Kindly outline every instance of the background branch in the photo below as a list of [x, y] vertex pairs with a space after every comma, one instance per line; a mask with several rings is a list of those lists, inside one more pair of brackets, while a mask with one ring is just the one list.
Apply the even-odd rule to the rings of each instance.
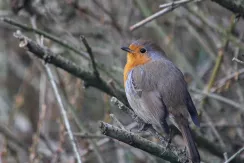
[[42, 47], [36, 43], [36, 42], [21, 34], [15, 34], [15, 37], [19, 39], [21, 43], [19, 44], [27, 44], [23, 47], [27, 47], [30, 52], [31, 52], [39, 58], [44, 60], [45, 62], [53, 64], [58, 67], [74, 75], [79, 78], [80, 78], [90, 85], [103, 91], [112, 96], [118, 97], [122, 99], [126, 103], [128, 102], [127, 101], [123, 92], [114, 88], [112, 90], [110, 87], [104, 80], [100, 80], [100, 82], [97, 81], [97, 77], [96, 77], [91, 73], [83, 70], [79, 67], [73, 62], [65, 58], [60, 55], [52, 53], [49, 49]]
[[83, 36], [81, 36], [82, 41], [87, 50], [87, 52], [89, 55], [92, 63], [93, 71], [94, 75], [96, 76], [98, 80], [100, 80], [100, 76], [98, 71], [97, 68], [96, 64], [92, 50], [87, 41], [85, 37]]
[[224, 7], [237, 14], [239, 14], [243, 16], [244, 14], [244, 0], [211, 0], [213, 1]]

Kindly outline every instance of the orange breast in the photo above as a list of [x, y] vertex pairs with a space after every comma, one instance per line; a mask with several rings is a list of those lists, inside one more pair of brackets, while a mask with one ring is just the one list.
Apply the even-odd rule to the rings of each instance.
[[128, 77], [128, 73], [134, 68], [137, 66], [142, 65], [150, 61], [151, 60], [147, 55], [143, 54], [134, 54], [128, 53], [127, 56], [127, 62], [124, 69], [124, 86], [126, 86], [126, 82]]

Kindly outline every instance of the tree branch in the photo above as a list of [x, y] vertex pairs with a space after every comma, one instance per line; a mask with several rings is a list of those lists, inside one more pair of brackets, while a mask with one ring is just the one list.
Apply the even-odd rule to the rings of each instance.
[[136, 30], [138, 28], [150, 22], [155, 19], [172, 11], [177, 8], [186, 4], [190, 2], [193, 2], [193, 0], [184, 0], [183, 2], [179, 1], [178, 0], [175, 4], [174, 2], [169, 5], [168, 2], [166, 5], [162, 5], [159, 7], [164, 8], [159, 11], [148, 17], [135, 24], [130, 27], [130, 31]]
[[244, 65], [244, 61], [242, 61], [238, 59], [235, 57], [231, 60], [234, 61], [243, 65]]
[[56, 98], [57, 102], [58, 103], [62, 118], [65, 125], [66, 130], [67, 130], [71, 145], [72, 145], [73, 151], [75, 154], [76, 159], [78, 163], [82, 163], [81, 157], [79, 153], [78, 146], [75, 141], [74, 136], [72, 132], [70, 123], [69, 122], [67, 112], [66, 110], [60, 94], [59, 91], [58, 87], [54, 79], [54, 77], [49, 66], [47, 65], [46, 64], [45, 68], [48, 76]]
[[151, 154], [159, 157], [170, 162], [175, 163], [183, 162], [187, 160], [185, 156], [184, 157], [185, 160], [184, 161], [179, 159], [177, 155], [176, 155], [172, 152], [168, 150], [162, 146], [157, 144], [153, 142], [143, 138], [138, 135], [135, 134], [118, 128], [106, 123], [102, 122], [100, 122], [100, 128], [103, 134], [118, 140], [134, 147], [142, 150], [147, 152]]
[[83, 36], [81, 36], [81, 39], [83, 43], [86, 48], [89, 55], [92, 63], [93, 71], [94, 75], [98, 78], [96, 79], [100, 79], [100, 76], [98, 71], [97, 68], [96, 64], [92, 50], [87, 41], [85, 37]]
[[73, 62], [67, 59], [60, 55], [56, 54], [53, 53], [50, 49], [43, 47], [42, 47], [35, 42], [30, 39], [22, 34], [16, 33], [13, 35], [20, 40], [20, 45], [21, 47], [25, 47], [36, 56], [41, 59], [42, 59], [46, 62], [54, 65], [66, 71], [79, 78], [83, 80], [91, 86], [96, 88], [112, 96], [118, 97], [120, 99], [125, 103], [127, 104], [128, 103], [125, 96], [124, 92], [121, 91], [115, 88], [111, 88], [104, 80], [100, 79], [99, 80], [90, 72], [82, 70], [80, 67]]
[[[35, 29], [29, 26], [18, 22], [8, 18], [0, 18], [0, 20], [13, 26], [18, 27], [26, 31], [33, 32], [37, 34], [42, 35], [47, 38], [53, 41], [67, 49], [68, 49], [79, 55], [83, 57], [84, 59], [89, 60], [89, 54], [81, 49], [76, 48], [70, 45], [66, 42], [51, 34], [46, 32], [39, 29]], [[97, 67], [102, 70], [104, 74], [105, 74], [109, 77], [113, 79], [117, 84], [121, 86], [119, 82], [115, 79], [112, 76], [107, 70], [105, 70], [103, 66], [98, 64], [97, 63]]]
[[243, 147], [240, 149], [227, 160], [223, 163], [229, 163], [230, 162], [236, 157], [244, 151], [244, 147]]
[[221, 96], [219, 95], [218, 94], [205, 92], [194, 88], [190, 88], [190, 90], [195, 92], [199, 94], [201, 94], [207, 97], [217, 100], [232, 106], [237, 109], [238, 109], [242, 112], [244, 112], [244, 105], [229, 99]]

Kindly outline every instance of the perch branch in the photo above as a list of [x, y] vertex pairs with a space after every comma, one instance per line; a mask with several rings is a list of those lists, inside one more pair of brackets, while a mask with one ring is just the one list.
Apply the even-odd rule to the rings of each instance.
[[[222, 157], [223, 153], [227, 150], [223, 148], [217, 145], [216, 145], [212, 142], [211, 142], [207, 139], [203, 137], [198, 133], [197, 132], [193, 132], [196, 138], [196, 143], [201, 147], [207, 150], [213, 154], [219, 157]], [[118, 106], [119, 109], [128, 114], [131, 116], [133, 120], [134, 120], [138, 123], [145, 123], [138, 117], [137, 117], [135, 113], [129, 108], [124, 105], [124, 104], [114, 97], [111, 98], [111, 103], [112, 103], [117, 106]], [[151, 127], [147, 130], [149, 130], [151, 134], [158, 138], [163, 145], [165, 146], [167, 145], [165, 139], [161, 136], [160, 135], [153, 127]], [[239, 158], [232, 161], [236, 163], [240, 162]], [[173, 148], [172, 146], [169, 148], [167, 149], [171, 149]], [[177, 147], [174, 148], [178, 149]], [[179, 151], [178, 151], [179, 153], [181, 152]], [[177, 156], [177, 153], [176, 154]]]
[[100, 122], [100, 128], [103, 134], [118, 140], [134, 147], [142, 150], [159, 157], [164, 159], [173, 163], [177, 163], [182, 162], [184, 161], [180, 161], [178, 157], [173, 153], [171, 151], [167, 150], [162, 146], [143, 138], [138, 135], [135, 134], [118, 128], [106, 123], [102, 122]]
[[[152, 135], [159, 139], [163, 147], [166, 148], [167, 146], [168, 151], [170, 151], [176, 155], [181, 161], [187, 160], [186, 155], [186, 153], [181, 150], [180, 151], [178, 147], [172, 145], [172, 144], [169, 145], [167, 140], [163, 137], [151, 126], [150, 126], [148, 130], [151, 134]], [[136, 121], [136, 122], [140, 124], [144, 124], [144, 121], [138, 117], [137, 116], [131, 109], [124, 105], [124, 104], [114, 97], [111, 98], [111, 103], [112, 103], [117, 106], [118, 106], [119, 109], [128, 114], [132, 117], [132, 119]]]

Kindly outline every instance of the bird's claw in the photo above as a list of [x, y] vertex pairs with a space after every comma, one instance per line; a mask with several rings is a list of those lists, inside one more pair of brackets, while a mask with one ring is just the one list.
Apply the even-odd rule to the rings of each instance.
[[166, 150], [170, 147], [172, 140], [171, 136], [172, 135], [166, 137], [166, 144], [165, 148]]
[[172, 141], [172, 131], [170, 128], [168, 136], [165, 138], [166, 143], [166, 147], [164, 148], [168, 149], [169, 148]]

